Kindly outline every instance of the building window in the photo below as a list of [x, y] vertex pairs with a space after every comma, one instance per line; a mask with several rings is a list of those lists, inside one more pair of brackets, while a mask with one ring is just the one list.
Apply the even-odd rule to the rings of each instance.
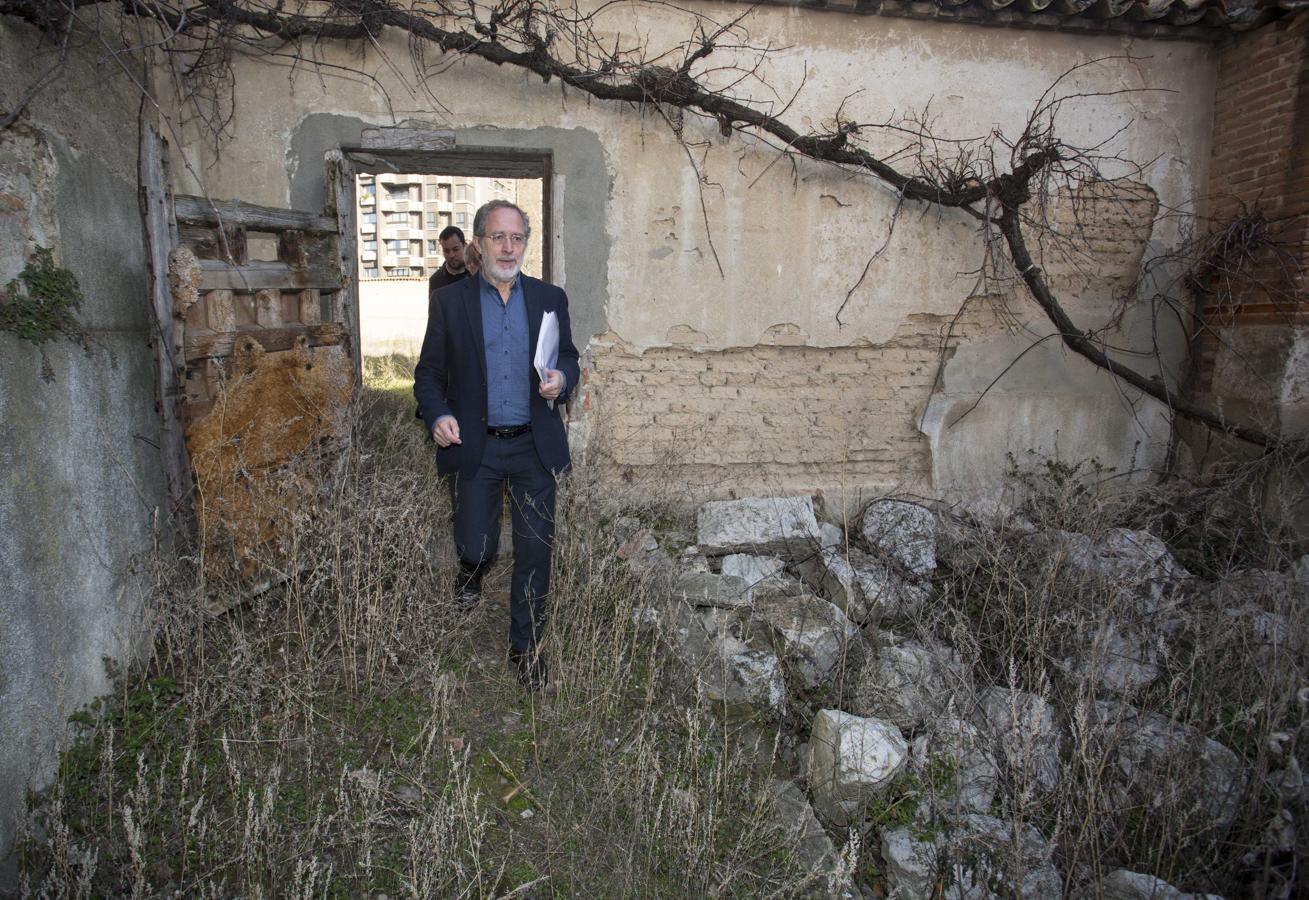
[[387, 249], [392, 253], [396, 255], [407, 255], [409, 248], [409, 242], [401, 239], [386, 240]]
[[362, 222], [365, 224], [375, 224], [377, 215], [375, 212], [370, 212], [362, 214]]
[[468, 214], [465, 212], [458, 212], [455, 217], [456, 223], [460, 228], [468, 226]]
[[435, 256], [441, 253], [441, 249], [438, 240], [427, 240], [427, 256]]
[[364, 277], [369, 278], [374, 278], [378, 277], [378, 267], [365, 267], [363, 270]]
[[436, 212], [428, 212], [426, 215], [426, 227], [429, 229], [434, 229], [437, 227], [438, 219]]
[[437, 187], [437, 199], [442, 202], [451, 202], [451, 185], [448, 183], [440, 183]]
[[470, 200], [469, 193], [469, 186], [465, 184], [460, 184], [455, 188], [456, 199], [461, 202], [466, 202]]
[[442, 230], [451, 225], [451, 213], [447, 211], [439, 213], [439, 224]]
[[364, 240], [361, 245], [363, 250], [368, 251], [377, 251], [377, 239]]
[[409, 199], [409, 187], [406, 185], [386, 185], [388, 199], [397, 200], [405, 200]]
[[369, 197], [376, 197], [376, 184], [371, 183], [361, 185], [361, 190], [363, 195]]
[[407, 225], [409, 221], [409, 213], [401, 211], [392, 211], [386, 213], [386, 222], [390, 224]]
[[388, 275], [395, 277], [407, 277], [410, 275], [410, 271], [409, 267], [397, 266], [399, 267], [394, 267], [388, 270]]

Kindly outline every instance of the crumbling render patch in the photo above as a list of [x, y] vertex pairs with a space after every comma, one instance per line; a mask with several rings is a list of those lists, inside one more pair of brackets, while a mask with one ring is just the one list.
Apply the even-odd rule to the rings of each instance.
[[260, 548], [275, 549], [275, 538], [293, 518], [312, 483], [297, 472], [298, 466], [315, 464], [316, 452], [332, 445], [344, 431], [343, 419], [353, 385], [353, 364], [343, 345], [310, 347], [302, 335], [289, 350], [268, 353], [253, 336], [241, 336], [235, 349], [233, 374], [218, 379], [212, 409], [188, 429], [187, 438], [196, 475], [198, 514], [209, 569], [216, 573], [229, 571], [234, 561], [244, 576], [254, 575], [260, 568]]
[[638, 352], [611, 331], [591, 344], [594, 429], [589, 450], [629, 478], [697, 486], [730, 482], [734, 491], [811, 489], [840, 482], [921, 485], [929, 470], [926, 442], [915, 426], [935, 379], [946, 319], [916, 315], [886, 344], [825, 348], [786, 344], [803, 336], [795, 326], [777, 326], [764, 335], [769, 345], [719, 350], [694, 349], [684, 344]]

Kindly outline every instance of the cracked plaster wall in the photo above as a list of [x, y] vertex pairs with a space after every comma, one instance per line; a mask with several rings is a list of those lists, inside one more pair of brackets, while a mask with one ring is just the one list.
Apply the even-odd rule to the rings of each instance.
[[[234, 138], [215, 159], [197, 134], [186, 147], [209, 193], [259, 203], [319, 208], [319, 150], [331, 140], [302, 141], [310, 120], [342, 116], [356, 127], [416, 120], [530, 146], [533, 134], [582, 133], [599, 148], [590, 161], [555, 183], [557, 205], [589, 191], [588, 217], [556, 216], [562, 277], [589, 347], [588, 433], [636, 435], [604, 453], [641, 477], [698, 476], [713, 491], [840, 489], [850, 500], [892, 487], [950, 496], [964, 488], [994, 493], [1005, 452], [1039, 449], [1074, 458], [1092, 455], [1121, 470], [1156, 463], [1170, 428], [1166, 418], [1047, 341], [1030, 351], [963, 424], [945, 427], [1020, 352], [1050, 331], [1036, 307], [1018, 291], [983, 299], [1006, 310], [986, 317], [951, 351], [936, 396], [919, 371], [934, 370], [941, 330], [973, 290], [984, 247], [970, 219], [908, 204], [885, 248], [837, 322], [837, 312], [891, 223], [896, 197], [882, 186], [826, 166], [778, 158], [778, 149], [748, 136], [719, 137], [716, 125], [686, 115], [685, 130], [703, 179], [654, 111], [601, 103], [519, 72], [467, 58], [428, 83], [445, 109], [403, 84], [372, 48], [344, 57], [323, 46], [327, 62], [360, 65], [379, 79], [390, 97], [331, 70], [266, 73], [257, 62], [239, 59]], [[804, 85], [785, 117], [801, 130], [824, 129], [842, 102], [847, 119], [869, 122], [929, 106], [938, 131], [954, 136], [1017, 134], [1043, 91], [1074, 63], [1113, 57], [1080, 69], [1063, 81], [1069, 90], [1097, 94], [1069, 106], [1060, 132], [1069, 144], [1096, 144], [1128, 125], [1103, 151], [1143, 162], [1148, 208], [1184, 206], [1207, 180], [1215, 53], [1202, 45], [807, 13], [798, 7], [754, 11], [751, 33], [782, 48], [766, 66], [771, 91], [747, 80], [733, 90], [780, 106]], [[1099, 235], [1111, 258], [1089, 278], [1066, 277], [1064, 302], [1081, 326], [1098, 327], [1114, 312], [1110, 299], [1146, 247], [1168, 247], [1178, 240], [1170, 221], [1150, 230], [1133, 221], [1131, 247]], [[686, 19], [663, 7], [609, 6], [601, 33], [643, 34], [656, 44], [686, 33]], [[1152, 334], [1142, 307], [1129, 303], [1119, 344], [1159, 341], [1168, 378], [1184, 352], [1176, 334]], [[716, 361], [757, 371], [747, 398], [700, 379]], [[792, 390], [829, 349], [846, 369], [827, 388]], [[697, 454], [674, 460], [647, 449], [680, 445], [674, 428], [700, 436]], [[384, 34], [379, 45], [403, 70], [409, 52], [401, 35]], [[873, 150], [892, 153], [901, 141], [893, 134], [872, 137]], [[735, 17], [741, 8], [698, 3], [697, 10]], [[847, 435], [860, 435], [857, 451], [886, 461], [850, 457]], [[1130, 173], [1109, 161], [1107, 175]], [[1167, 91], [1123, 93], [1143, 85]], [[830, 412], [828, 390], [843, 401]]]
[[[43, 381], [38, 350], [9, 334], [0, 334], [0, 627], [0, 890], [14, 879], [13, 858], [6, 860], [26, 791], [43, 787], [52, 779], [70, 714], [109, 687], [104, 659], [126, 662], [140, 639], [141, 591], [132, 559], [152, 547], [152, 516], [163, 501], [153, 369], [146, 318], [146, 284], [135, 180], [134, 128], [138, 99], [111, 61], [74, 51], [57, 90], [44, 93], [25, 122], [0, 133], [0, 284], [7, 284], [22, 268], [31, 243], [54, 248], [58, 262], [76, 274], [86, 298], [79, 315], [95, 347], [89, 355], [65, 341], [46, 345], [56, 380]], [[44, 70], [40, 38], [30, 28], [0, 19], [0, 108], [7, 110], [28, 74]]]

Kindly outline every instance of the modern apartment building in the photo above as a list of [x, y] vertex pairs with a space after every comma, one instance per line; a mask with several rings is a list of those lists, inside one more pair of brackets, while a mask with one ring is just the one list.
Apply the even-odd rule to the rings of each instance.
[[471, 239], [473, 216], [480, 205], [493, 199], [505, 199], [518, 204], [538, 223], [541, 204], [540, 181], [493, 178], [388, 173], [359, 175], [357, 180], [359, 271], [361, 281], [377, 279], [425, 279], [443, 262], [438, 236], [449, 225], [459, 226]]

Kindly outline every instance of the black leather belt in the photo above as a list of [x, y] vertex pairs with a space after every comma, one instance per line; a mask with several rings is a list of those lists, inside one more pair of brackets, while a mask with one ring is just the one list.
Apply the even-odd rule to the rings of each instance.
[[499, 438], [514, 438], [531, 431], [531, 424], [523, 424], [523, 425], [504, 427], [488, 427], [487, 430], [488, 435]]

